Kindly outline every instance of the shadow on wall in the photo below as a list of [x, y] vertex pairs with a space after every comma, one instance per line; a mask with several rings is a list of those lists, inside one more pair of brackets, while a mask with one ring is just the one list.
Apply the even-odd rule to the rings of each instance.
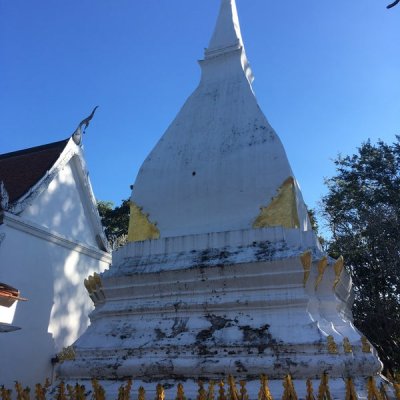
[[53, 333], [55, 342], [57, 349], [61, 349], [72, 344], [86, 329], [89, 321], [88, 316], [93, 309], [92, 303], [83, 284], [84, 279], [95, 271], [98, 271], [98, 262], [76, 251], [71, 251], [64, 263], [58, 263], [53, 271], [54, 277], [54, 304], [51, 313], [51, 318], [49, 326], [49, 330]]

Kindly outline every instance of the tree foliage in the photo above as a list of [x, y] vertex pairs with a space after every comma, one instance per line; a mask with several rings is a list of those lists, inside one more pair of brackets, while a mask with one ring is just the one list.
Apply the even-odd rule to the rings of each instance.
[[97, 204], [98, 209], [105, 232], [107, 238], [113, 250], [123, 245], [127, 242], [127, 236], [128, 232], [130, 208], [129, 204], [129, 200], [123, 200], [120, 206], [113, 207], [113, 203], [108, 201], [98, 201]]
[[332, 257], [344, 256], [347, 267], [352, 276], [355, 293], [355, 299], [353, 311], [355, 324], [369, 339], [377, 349], [386, 368], [392, 371], [400, 369], [400, 136], [391, 146], [380, 140], [376, 145], [366, 142], [358, 150], [358, 154], [339, 158], [335, 161], [336, 167], [336, 175], [326, 181], [329, 192], [322, 200], [323, 214], [329, 225], [333, 235], [328, 247]]

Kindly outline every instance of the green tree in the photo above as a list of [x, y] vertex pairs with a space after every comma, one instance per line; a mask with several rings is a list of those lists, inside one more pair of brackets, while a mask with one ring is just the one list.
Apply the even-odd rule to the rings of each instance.
[[319, 241], [322, 246], [323, 249], [326, 250], [326, 241], [324, 237], [320, 235], [320, 232], [319, 225], [317, 217], [317, 213], [315, 209], [309, 208], [307, 207], [308, 216], [310, 221], [312, 230], [314, 231], [317, 236]]
[[129, 200], [123, 200], [120, 206], [113, 207], [113, 203], [108, 201], [98, 201], [97, 204], [98, 209], [105, 232], [107, 238], [113, 251], [127, 242], [127, 238], [130, 212]]
[[355, 299], [353, 310], [355, 325], [364, 333], [377, 349], [386, 369], [392, 371], [400, 369], [400, 136], [392, 146], [380, 141], [375, 145], [369, 141], [361, 145], [357, 154], [338, 158], [335, 162], [336, 168], [336, 176], [326, 180], [329, 192], [322, 200], [322, 213], [328, 223], [332, 233], [332, 239], [329, 243], [328, 250], [333, 257], [344, 256], [347, 268], [351, 274], [354, 283]]

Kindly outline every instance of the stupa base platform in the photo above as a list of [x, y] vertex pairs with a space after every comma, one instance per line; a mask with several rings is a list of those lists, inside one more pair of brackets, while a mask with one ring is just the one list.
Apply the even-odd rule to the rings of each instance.
[[[273, 391], [279, 394], [282, 389], [282, 378], [288, 374], [296, 381], [305, 383], [307, 378], [319, 380], [324, 372], [338, 385], [338, 399], [345, 389], [343, 377], [359, 377], [377, 376], [382, 368], [374, 350], [354, 327], [351, 320], [351, 281], [340, 260], [329, 259], [319, 249], [313, 233], [293, 229], [272, 228], [256, 230], [247, 230], [169, 238], [130, 244], [113, 254], [113, 267], [93, 280], [90, 294], [97, 308], [91, 315], [91, 325], [73, 346], [73, 358], [65, 361], [56, 369], [60, 380], [74, 382], [89, 381], [94, 377], [105, 382], [114, 393], [127, 377], [134, 377], [136, 388], [143, 386], [154, 393], [156, 382], [171, 385], [180, 382], [185, 383], [188, 397], [196, 398], [198, 380], [219, 382], [230, 374], [247, 381], [252, 389], [259, 385], [259, 378], [262, 373], [271, 379]], [[175, 379], [170, 384], [165, 378]], [[250, 398], [257, 398], [255, 391]], [[303, 391], [299, 382], [299, 393]]]

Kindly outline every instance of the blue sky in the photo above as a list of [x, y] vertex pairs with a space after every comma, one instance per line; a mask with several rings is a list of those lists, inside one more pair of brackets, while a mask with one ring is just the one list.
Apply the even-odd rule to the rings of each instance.
[[[119, 202], [130, 195], [129, 189], [143, 160], [166, 129], [186, 99], [198, 84], [200, 71], [196, 61], [202, 57], [212, 32], [219, 7], [219, 0], [38, 0], [0, 0], [0, 154], [63, 139], [71, 135], [78, 123], [98, 104], [99, 109], [84, 139], [84, 149], [95, 194], [98, 199]], [[337, 155], [353, 153], [365, 139], [392, 141], [400, 130], [400, 6], [386, 11], [387, 0], [365, 0], [305, 1], [236, 0], [247, 54], [255, 76], [254, 88], [261, 107], [284, 144], [294, 172], [301, 185], [306, 203], [314, 208], [325, 190], [323, 180], [334, 173], [333, 160]]]

